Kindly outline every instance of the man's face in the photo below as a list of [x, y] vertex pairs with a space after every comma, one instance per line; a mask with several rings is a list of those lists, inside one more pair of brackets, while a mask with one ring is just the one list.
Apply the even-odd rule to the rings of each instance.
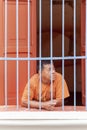
[[47, 64], [43, 66], [42, 75], [42, 79], [43, 77], [45, 81], [46, 78], [46, 80], [51, 81], [51, 74], [52, 76], [52, 81], [54, 81], [56, 77], [55, 73], [55, 69], [53, 64], [51, 65], [52, 64]]

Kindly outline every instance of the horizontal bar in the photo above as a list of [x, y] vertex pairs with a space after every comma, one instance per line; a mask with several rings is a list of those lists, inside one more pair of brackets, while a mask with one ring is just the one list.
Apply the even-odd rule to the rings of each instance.
[[75, 60], [80, 59], [87, 59], [87, 56], [79, 56], [75, 57], [74, 56], [70, 57], [34, 57], [30, 58], [32, 57], [27, 58], [29, 57], [25, 57], [21, 58], [23, 57], [17, 57], [19, 58], [15, 57], [14, 58], [12, 57], [6, 57], [8, 58], [4, 57], [0, 57], [0, 61], [3, 60], [4, 61], [5, 60], [9, 61], [10, 60], [14, 60], [12, 61], [16, 60], [20, 60], [21, 62], [21, 60], [26, 61], [31, 60], [29, 61], [40, 60], [70, 60], [77, 59]]

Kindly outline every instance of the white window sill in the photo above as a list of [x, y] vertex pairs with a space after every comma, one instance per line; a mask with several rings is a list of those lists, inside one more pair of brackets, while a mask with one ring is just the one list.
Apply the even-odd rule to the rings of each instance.
[[59, 127], [60, 125], [61, 127], [68, 126], [87, 126], [87, 112], [72, 112], [74, 111], [66, 112], [36, 112], [20, 111], [13, 111], [11, 112], [0, 112], [0, 126], [14, 126], [14, 125], [22, 127], [23, 126], [50, 126], [50, 127], [52, 126], [56, 127], [55, 126]]

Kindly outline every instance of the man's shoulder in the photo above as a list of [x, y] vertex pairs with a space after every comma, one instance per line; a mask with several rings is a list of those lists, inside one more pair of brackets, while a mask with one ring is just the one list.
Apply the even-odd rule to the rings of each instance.
[[62, 77], [61, 73], [56, 72], [56, 77], [58, 78]]
[[56, 80], [54, 81], [58, 81], [58, 82], [62, 80], [62, 74], [58, 72], [56, 72]]
[[39, 74], [37, 73], [33, 75], [30, 80], [34, 82], [36, 82], [39, 78]]

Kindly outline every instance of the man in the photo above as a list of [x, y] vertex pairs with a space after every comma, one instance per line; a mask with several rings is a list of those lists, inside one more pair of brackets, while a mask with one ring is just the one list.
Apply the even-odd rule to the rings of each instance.
[[[28, 98], [28, 83], [26, 84], [22, 97], [22, 106], [27, 107], [28, 107], [28, 100], [30, 97], [30, 101], [29, 103], [31, 108], [39, 108], [39, 104], [40, 90], [40, 84], [41, 86], [41, 108], [47, 110], [55, 110], [56, 105], [57, 106], [61, 106], [62, 104], [62, 98], [63, 100], [62, 92], [62, 75], [56, 72], [53, 64], [51, 65], [50, 61], [42, 61], [41, 68], [41, 75], [40, 74], [40, 70], [38, 73], [31, 77], [30, 82], [30, 93]], [[69, 93], [67, 85], [65, 81], [66, 80], [63, 80], [64, 82], [64, 98], [65, 98], [69, 97]], [[53, 100], [51, 102], [51, 93], [53, 96]], [[53, 91], [51, 92], [51, 86]], [[39, 77], [41, 76], [41, 78]], [[41, 80], [41, 84], [40, 82]]]

